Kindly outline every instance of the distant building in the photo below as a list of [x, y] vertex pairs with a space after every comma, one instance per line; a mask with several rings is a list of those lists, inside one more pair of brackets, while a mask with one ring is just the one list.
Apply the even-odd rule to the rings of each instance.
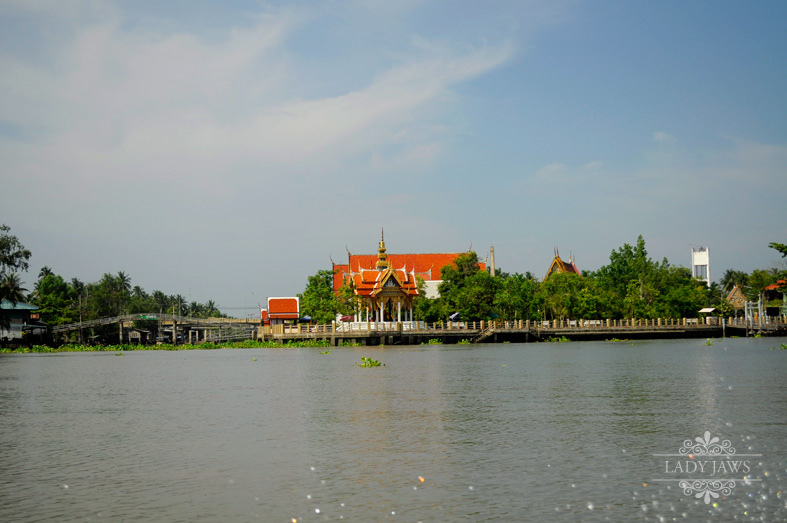
[[698, 247], [696, 248], [692, 247], [691, 264], [692, 277], [704, 281], [708, 287], [710, 285], [710, 280], [709, 248], [705, 247]]
[[12, 302], [8, 300], [3, 300], [0, 303], [0, 314], [5, 318], [10, 320], [10, 324], [8, 328], [0, 327], [0, 340], [5, 341], [20, 340], [26, 327], [30, 327], [33, 320], [38, 320], [38, 314], [32, 312], [38, 308], [36, 306], [21, 302]]
[[545, 281], [550, 275], [557, 273], [571, 273], [581, 275], [580, 271], [576, 265], [572, 254], [570, 254], [569, 261], [561, 260], [557, 247], [554, 252], [554, 258], [544, 278]]
[[[345, 284], [349, 284], [358, 300], [359, 307], [354, 316], [353, 321], [412, 321], [413, 299], [419, 295], [418, 279], [424, 280], [423, 296], [434, 299], [439, 296], [438, 287], [442, 280], [441, 268], [451, 264], [464, 253], [402, 254], [388, 254], [382, 236], [378, 246], [378, 253], [374, 255], [369, 254], [355, 255], [348, 252], [348, 264], [333, 264], [334, 277], [333, 290], [338, 293]], [[479, 270], [486, 270], [486, 263], [478, 263]]]
[[261, 321], [263, 325], [276, 325], [297, 322], [300, 318], [299, 297], [269, 297], [267, 303], [267, 308], [261, 308]]
[[737, 312], [744, 310], [747, 299], [742, 290], [741, 290], [736, 283], [733, 288], [728, 294], [726, 301], [733, 310]]
[[[385, 254], [390, 266], [403, 273], [413, 274], [416, 279], [420, 278], [424, 280], [423, 295], [428, 298], [439, 298], [438, 286], [443, 280], [441, 272], [442, 267], [453, 264], [457, 257], [466, 253], [431, 253], [427, 254]], [[348, 264], [333, 264], [334, 275], [333, 286], [335, 292], [339, 291], [346, 281], [353, 281], [365, 271], [372, 271], [376, 270], [379, 254], [352, 254], [348, 252]], [[480, 261], [479, 270], [486, 270], [486, 263]], [[384, 239], [380, 243], [384, 246]]]

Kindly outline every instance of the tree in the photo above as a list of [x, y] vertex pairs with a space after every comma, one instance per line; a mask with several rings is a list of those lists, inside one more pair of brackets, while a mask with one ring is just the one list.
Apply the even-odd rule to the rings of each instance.
[[79, 319], [79, 312], [75, 304], [75, 293], [73, 288], [60, 276], [50, 272], [40, 281], [38, 297], [35, 302], [41, 313], [41, 319], [48, 324], [56, 325], [75, 322]]
[[772, 243], [769, 243], [769, 247], [774, 249], [781, 253], [783, 257], [787, 257], [787, 245], [779, 243], [774, 242], [770, 242]]
[[[779, 273], [777, 277], [778, 290], [779, 290], [783, 293], [787, 293], [787, 269]], [[768, 245], [782, 254], [782, 257], [787, 257], [787, 245], [779, 243], [772, 242]]]
[[629, 283], [634, 280], [639, 280], [645, 276], [652, 270], [653, 262], [649, 260], [643, 237], [639, 235], [635, 247], [627, 244], [610, 254], [610, 263], [596, 270], [595, 276], [599, 284], [615, 294], [622, 301], [629, 292]]
[[[22, 287], [22, 283], [16, 272], [21, 271], [27, 271], [29, 267], [28, 261], [31, 255], [30, 251], [23, 246], [16, 236], [11, 235], [9, 226], [2, 224], [0, 228], [0, 301], [7, 300], [15, 304], [24, 299], [23, 292], [27, 291]], [[10, 318], [0, 308], [0, 327], [6, 328], [10, 327]]]
[[0, 281], [0, 290], [2, 288], [3, 298], [13, 303], [21, 301], [25, 299], [24, 293], [28, 290], [22, 287], [22, 283], [18, 274], [5, 274]]
[[330, 270], [320, 270], [315, 275], [308, 277], [308, 283], [303, 293], [299, 294], [301, 311], [301, 316], [310, 316], [313, 321], [322, 324], [328, 324], [335, 320], [336, 315], [339, 311], [339, 302], [333, 290], [333, 284], [334, 272]]
[[501, 276], [501, 284], [495, 297], [495, 307], [498, 312], [499, 316], [507, 319], [518, 320], [538, 319], [538, 305], [537, 294], [539, 287], [539, 283], [531, 273], [522, 274], [517, 274]]
[[749, 275], [744, 271], [728, 269], [725, 272], [720, 281], [723, 290], [729, 292], [737, 285], [741, 290], [748, 285]]
[[454, 312], [459, 312], [462, 320], [481, 319], [486, 319], [492, 316], [494, 309], [495, 288], [496, 282], [488, 273], [480, 270], [478, 257], [475, 252], [469, 251], [458, 256], [451, 265], [447, 265], [441, 268], [442, 281], [438, 288], [440, 295], [440, 308], [446, 316]]

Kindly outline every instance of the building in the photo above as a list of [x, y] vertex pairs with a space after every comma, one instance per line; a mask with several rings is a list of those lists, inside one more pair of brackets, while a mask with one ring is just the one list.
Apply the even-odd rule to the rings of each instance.
[[581, 275], [580, 271], [576, 265], [572, 254], [571, 253], [568, 261], [562, 260], [556, 247], [553, 260], [543, 280], [545, 280], [554, 273], [571, 273]]
[[261, 308], [261, 321], [262, 325], [276, 325], [297, 322], [300, 318], [300, 306], [299, 297], [269, 297], [267, 303], [267, 308]]
[[[442, 267], [452, 265], [455, 259], [464, 253], [430, 253], [426, 254], [387, 254], [387, 259], [391, 266], [408, 274], [413, 273], [416, 279], [420, 278], [425, 282], [422, 289], [423, 295], [428, 298], [439, 298], [438, 288], [443, 279], [441, 271]], [[346, 281], [350, 281], [363, 271], [376, 270], [379, 254], [352, 254], [348, 252], [348, 264], [333, 264], [334, 279], [333, 286], [335, 292], [339, 291]], [[486, 270], [486, 262], [479, 262], [479, 270]], [[385, 243], [381, 239], [381, 244]]]
[[[38, 308], [32, 305], [21, 302], [13, 302], [4, 299], [0, 304], [0, 314], [5, 319], [11, 321], [7, 329], [0, 326], [0, 341], [7, 342], [17, 342], [22, 339], [23, 332], [34, 326], [33, 322], [39, 318], [38, 314], [31, 312]], [[41, 324], [35, 323], [35, 327]]]
[[726, 298], [726, 301], [729, 305], [731, 309], [737, 313], [744, 310], [747, 299], [745, 295], [741, 289], [736, 284], [728, 294]]
[[691, 264], [692, 277], [704, 281], [709, 288], [710, 282], [709, 248], [705, 247], [698, 247], [696, 248], [692, 247]]
[[[377, 254], [367, 254], [355, 255], [348, 252], [348, 264], [333, 264], [334, 279], [333, 284], [334, 291], [338, 293], [346, 283], [351, 287], [358, 303], [354, 321], [412, 321], [413, 299], [421, 294], [429, 299], [439, 297], [438, 287], [442, 280], [441, 268], [452, 264], [461, 253], [403, 254], [388, 254], [385, 246], [384, 237], [381, 236]], [[424, 284], [421, 292], [418, 288], [418, 279], [423, 280]], [[486, 270], [486, 263], [479, 263], [479, 270]]]

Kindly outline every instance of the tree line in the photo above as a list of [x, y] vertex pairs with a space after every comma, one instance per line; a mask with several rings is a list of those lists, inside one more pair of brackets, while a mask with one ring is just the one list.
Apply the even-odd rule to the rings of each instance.
[[[421, 292], [414, 302], [414, 315], [417, 320], [432, 322], [443, 320], [457, 312], [463, 320], [502, 320], [660, 318], [694, 317], [702, 307], [715, 307], [723, 316], [733, 313], [725, 298], [735, 284], [743, 290], [749, 300], [756, 301], [767, 287], [778, 282], [786, 292], [787, 271], [776, 268], [755, 270], [751, 273], [729, 269], [720, 280], [709, 285], [693, 278], [688, 268], [670, 264], [666, 258], [659, 262], [649, 258], [643, 237], [639, 236], [634, 245], [626, 244], [610, 253], [610, 262], [595, 271], [583, 271], [582, 275], [556, 272], [543, 281], [528, 272], [523, 274], [500, 271], [494, 276], [480, 269], [478, 255], [471, 251], [461, 255], [451, 264], [440, 269], [443, 280], [439, 287], [439, 298], [429, 299]], [[0, 225], [0, 299], [15, 302], [28, 302], [39, 308], [41, 319], [46, 324], [55, 325], [141, 312], [159, 312], [192, 317], [225, 317], [211, 300], [201, 303], [157, 290], [149, 293], [139, 286], [132, 286], [130, 276], [122, 271], [115, 274], [105, 273], [99, 281], [85, 283], [75, 278], [67, 281], [48, 267], [41, 268], [32, 292], [24, 288], [18, 272], [28, 270], [31, 253], [10, 231], [8, 225]], [[329, 323], [338, 316], [352, 315], [357, 306], [352, 289], [346, 285], [334, 293], [332, 270], [322, 270], [309, 278], [301, 297], [301, 314], [318, 323]], [[787, 244], [771, 243], [770, 247], [787, 257]], [[8, 318], [0, 311], [0, 325], [8, 326]], [[778, 300], [767, 305], [780, 306], [782, 301]], [[424, 281], [418, 281], [422, 291]]]
[[[176, 315], [205, 318], [210, 317], [227, 317], [218, 310], [213, 299], [203, 303], [188, 300], [179, 294], [167, 294], [159, 290], [150, 293], [137, 285], [132, 286], [131, 277], [123, 271], [114, 274], [105, 273], [99, 281], [85, 283], [74, 277], [68, 281], [46, 266], [41, 269], [32, 291], [24, 287], [18, 272], [28, 270], [31, 252], [22, 245], [18, 238], [12, 235], [7, 225], [0, 225], [0, 299], [14, 303], [23, 302], [37, 306], [41, 321], [49, 325], [58, 325], [107, 317], [146, 312], [158, 312]], [[0, 315], [2, 325], [8, 326], [8, 318]]]
[[[502, 271], [493, 276], [487, 271], [479, 270], [479, 256], [473, 251], [461, 255], [451, 264], [440, 269], [443, 280], [438, 288], [440, 296], [434, 299], [426, 298], [423, 293], [414, 300], [414, 317], [418, 320], [430, 322], [445, 320], [453, 313], [458, 313], [462, 320], [494, 320], [611, 319], [634, 318], [646, 319], [696, 317], [699, 310], [706, 307], [714, 307], [724, 316], [735, 313], [725, 299], [736, 284], [750, 300], [757, 301], [766, 287], [776, 283], [787, 281], [787, 271], [776, 268], [756, 270], [749, 274], [738, 270], [727, 270], [719, 281], [708, 285], [703, 281], [693, 278], [688, 268], [673, 265], [665, 258], [659, 262], [649, 257], [643, 237], [639, 236], [634, 245], [626, 244], [610, 253], [610, 262], [595, 271], [583, 271], [581, 275], [570, 273], [555, 273], [542, 281], [529, 272], [509, 274]], [[351, 315], [356, 307], [352, 289], [346, 285], [337, 293], [333, 292], [333, 272], [323, 269], [309, 278], [304, 293], [300, 295], [302, 314], [308, 315], [319, 323], [329, 323], [338, 315]], [[787, 257], [787, 246], [771, 242], [770, 247]], [[781, 306], [781, 299], [769, 304]]]

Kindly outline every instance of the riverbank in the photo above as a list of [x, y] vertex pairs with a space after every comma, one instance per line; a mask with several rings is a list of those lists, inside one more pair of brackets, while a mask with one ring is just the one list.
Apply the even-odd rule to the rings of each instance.
[[67, 344], [56, 347], [51, 347], [43, 345], [35, 345], [31, 347], [21, 347], [16, 349], [4, 348], [0, 349], [0, 354], [41, 353], [86, 352], [115, 352], [138, 351], [166, 351], [231, 349], [246, 348], [250, 349], [267, 348], [315, 348], [330, 347], [329, 341], [321, 340], [305, 340], [299, 341], [291, 340], [284, 343], [272, 341], [256, 341], [249, 340], [240, 342], [188, 344], [175, 345], [169, 344], [145, 345], [128, 344], [100, 345], [91, 345]]

